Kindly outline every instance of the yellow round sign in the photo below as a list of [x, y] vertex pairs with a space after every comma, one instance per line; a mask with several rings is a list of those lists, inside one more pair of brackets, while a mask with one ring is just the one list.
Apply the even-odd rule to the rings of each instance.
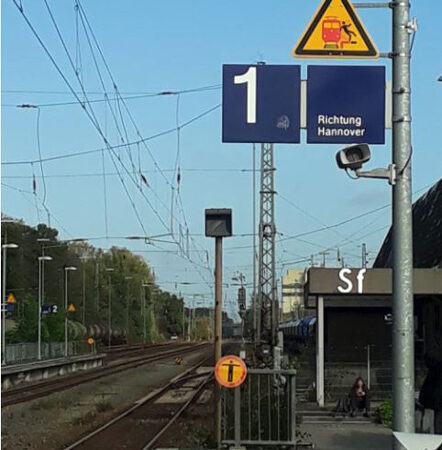
[[227, 355], [220, 359], [216, 365], [215, 370], [215, 377], [218, 383], [223, 386], [229, 388], [234, 388], [239, 386], [243, 383], [246, 378], [247, 374], [247, 367], [242, 359], [234, 355]]
[[91, 337], [89, 337], [87, 341], [89, 345], [93, 345], [95, 342], [93, 338]]

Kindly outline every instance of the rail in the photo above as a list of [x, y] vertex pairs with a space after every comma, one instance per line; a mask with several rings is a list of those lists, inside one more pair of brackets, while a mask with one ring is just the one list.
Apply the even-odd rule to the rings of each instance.
[[176, 349], [165, 351], [163, 349], [158, 353], [152, 355], [137, 357], [110, 365], [91, 370], [85, 373], [81, 373], [51, 380], [33, 385], [24, 386], [6, 391], [2, 393], [2, 408], [10, 405], [32, 400], [38, 398], [63, 390], [76, 386], [83, 383], [131, 369], [146, 364], [185, 353], [189, 353], [208, 346], [208, 344], [191, 345], [184, 348], [180, 347]]
[[[120, 422], [136, 411], [138, 415], [140, 408], [147, 406], [154, 402], [168, 391], [175, 388], [190, 378], [192, 378], [191, 374], [212, 358], [206, 355], [202, 360], [195, 365], [176, 377], [160, 388], [152, 392], [144, 398], [139, 400], [132, 406], [103, 425], [67, 447], [65, 450], [71, 450], [85, 446], [90, 446], [87, 448], [95, 448], [93, 442], [93, 438], [103, 433], [107, 430], [112, 433], [111, 427], [116, 424], [117, 427], [121, 427]], [[153, 436], [144, 440], [144, 444], [139, 447], [145, 450], [152, 449], [155, 444], [158, 440], [182, 414], [194, 400], [198, 397], [202, 390], [207, 384], [213, 376], [212, 372], [203, 374], [204, 379], [196, 387], [192, 395], [173, 415], [160, 429], [155, 431]], [[200, 377], [202, 374], [195, 374], [194, 377]]]

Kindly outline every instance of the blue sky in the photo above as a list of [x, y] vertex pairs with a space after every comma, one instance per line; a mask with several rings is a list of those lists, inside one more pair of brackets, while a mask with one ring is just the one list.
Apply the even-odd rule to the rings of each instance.
[[[88, 237], [95, 246], [121, 245], [140, 252], [153, 266], [161, 287], [186, 294], [186, 301], [213, 303], [205, 280], [211, 281], [211, 273], [205, 267], [208, 255], [212, 267], [214, 242], [204, 237], [204, 209], [210, 207], [232, 207], [235, 237], [225, 241], [225, 282], [229, 282], [237, 269], [244, 273], [249, 284], [252, 280], [252, 175], [252, 146], [248, 144], [221, 144], [221, 111], [220, 107], [185, 127], [172, 133], [147, 141], [148, 147], [131, 145], [132, 163], [124, 146], [114, 150], [129, 171], [141, 168], [149, 183], [142, 195], [135, 185], [141, 178], [135, 173], [133, 184], [120, 164], [116, 163], [147, 234], [158, 235], [170, 231], [171, 208], [175, 241], [186, 242], [178, 236], [186, 233], [186, 222], [193, 239], [189, 254], [194, 264], [179, 255], [176, 244], [160, 243], [156, 246], [114, 238], [144, 233], [108, 153], [104, 155], [106, 186], [108, 235], [106, 240], [102, 152], [44, 162], [46, 204], [51, 214], [51, 224], [60, 229], [61, 238]], [[230, 1], [218, 2], [197, 0], [158, 2], [149, 1], [83, 0], [82, 5], [122, 97], [212, 86], [196, 92], [124, 100], [143, 138], [175, 127], [220, 104], [222, 64], [249, 64], [263, 59], [270, 64], [301, 64], [304, 77], [307, 64], [371, 64], [387, 66], [387, 79], [392, 79], [389, 60], [359, 61], [294, 60], [291, 51], [320, 2], [314, 1]], [[41, 158], [103, 148], [103, 140], [79, 105], [42, 106], [46, 104], [76, 101], [10, 0], [2, 3], [2, 162], [38, 160], [36, 131], [38, 110]], [[387, 183], [371, 180], [351, 181], [335, 164], [336, 145], [306, 145], [304, 135], [300, 145], [275, 145], [276, 183], [276, 210], [278, 238], [307, 232], [351, 218], [390, 203], [391, 193]], [[442, 83], [435, 81], [442, 73], [442, 51], [440, 45], [440, 23], [442, 3], [438, 0], [413, 3], [412, 15], [418, 17], [419, 29], [414, 43], [412, 64], [413, 170], [413, 192], [438, 181], [442, 173], [441, 132]], [[296, 261], [310, 256], [328, 248], [340, 248], [347, 264], [360, 266], [361, 243], [365, 242], [372, 258], [376, 255], [390, 223], [391, 210], [387, 208], [334, 229], [280, 242], [277, 248], [277, 273], [280, 277]], [[40, 205], [44, 195], [40, 164], [2, 165], [2, 202], [2, 211], [32, 224], [48, 220]], [[47, 0], [90, 100], [104, 100], [103, 91], [79, 16], [76, 42], [76, 14], [73, 0]], [[21, 0], [25, 13], [74, 89], [81, 90], [43, 1]], [[378, 9], [358, 11], [381, 53], [391, 50], [391, 11]], [[112, 146], [122, 143], [109, 106], [99, 101], [92, 106], [99, 125]], [[123, 138], [130, 142], [140, 139], [122, 103], [111, 102]], [[391, 161], [391, 134], [386, 132], [386, 146], [374, 146], [371, 167], [384, 167]], [[99, 66], [109, 97], [113, 96], [112, 81], [100, 59]], [[171, 185], [176, 187], [176, 165], [181, 168], [180, 197], [171, 198]], [[235, 307], [236, 287], [225, 288], [228, 309]], [[33, 173], [37, 181], [38, 209], [32, 192]], [[40, 105], [39, 109], [8, 107], [22, 103]], [[336, 264], [336, 250], [330, 250], [328, 265]]]

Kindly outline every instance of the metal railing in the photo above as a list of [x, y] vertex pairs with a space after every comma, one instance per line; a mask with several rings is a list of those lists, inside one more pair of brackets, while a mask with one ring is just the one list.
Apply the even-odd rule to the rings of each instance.
[[[35, 341], [31, 343], [27, 343], [7, 344], [5, 354], [5, 364], [17, 364], [25, 362], [38, 361], [38, 345]], [[53, 342], [51, 343], [42, 343], [41, 348], [41, 360], [60, 358], [64, 357], [64, 352], [65, 346], [64, 342]], [[72, 341], [68, 343], [68, 356], [78, 356], [96, 353], [96, 346], [94, 345], [90, 346], [85, 343], [77, 341]]]
[[249, 369], [245, 382], [239, 388], [222, 390], [222, 445], [267, 446], [274, 448], [281, 446], [296, 448], [296, 370]]

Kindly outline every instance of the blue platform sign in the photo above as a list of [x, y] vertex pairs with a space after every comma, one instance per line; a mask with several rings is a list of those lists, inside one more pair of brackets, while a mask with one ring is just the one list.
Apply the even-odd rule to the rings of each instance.
[[57, 313], [58, 311], [58, 307], [57, 305], [53, 305], [43, 304], [41, 307], [41, 314], [45, 315], [46, 314], [53, 313]]
[[329, 144], [340, 143], [354, 143], [385, 144], [385, 67], [381, 66], [319, 66], [313, 65], [308, 67], [307, 96], [307, 143], [325, 143]]
[[292, 65], [223, 65], [223, 109], [222, 113], [223, 121], [222, 142], [263, 143], [300, 143], [300, 66]]

